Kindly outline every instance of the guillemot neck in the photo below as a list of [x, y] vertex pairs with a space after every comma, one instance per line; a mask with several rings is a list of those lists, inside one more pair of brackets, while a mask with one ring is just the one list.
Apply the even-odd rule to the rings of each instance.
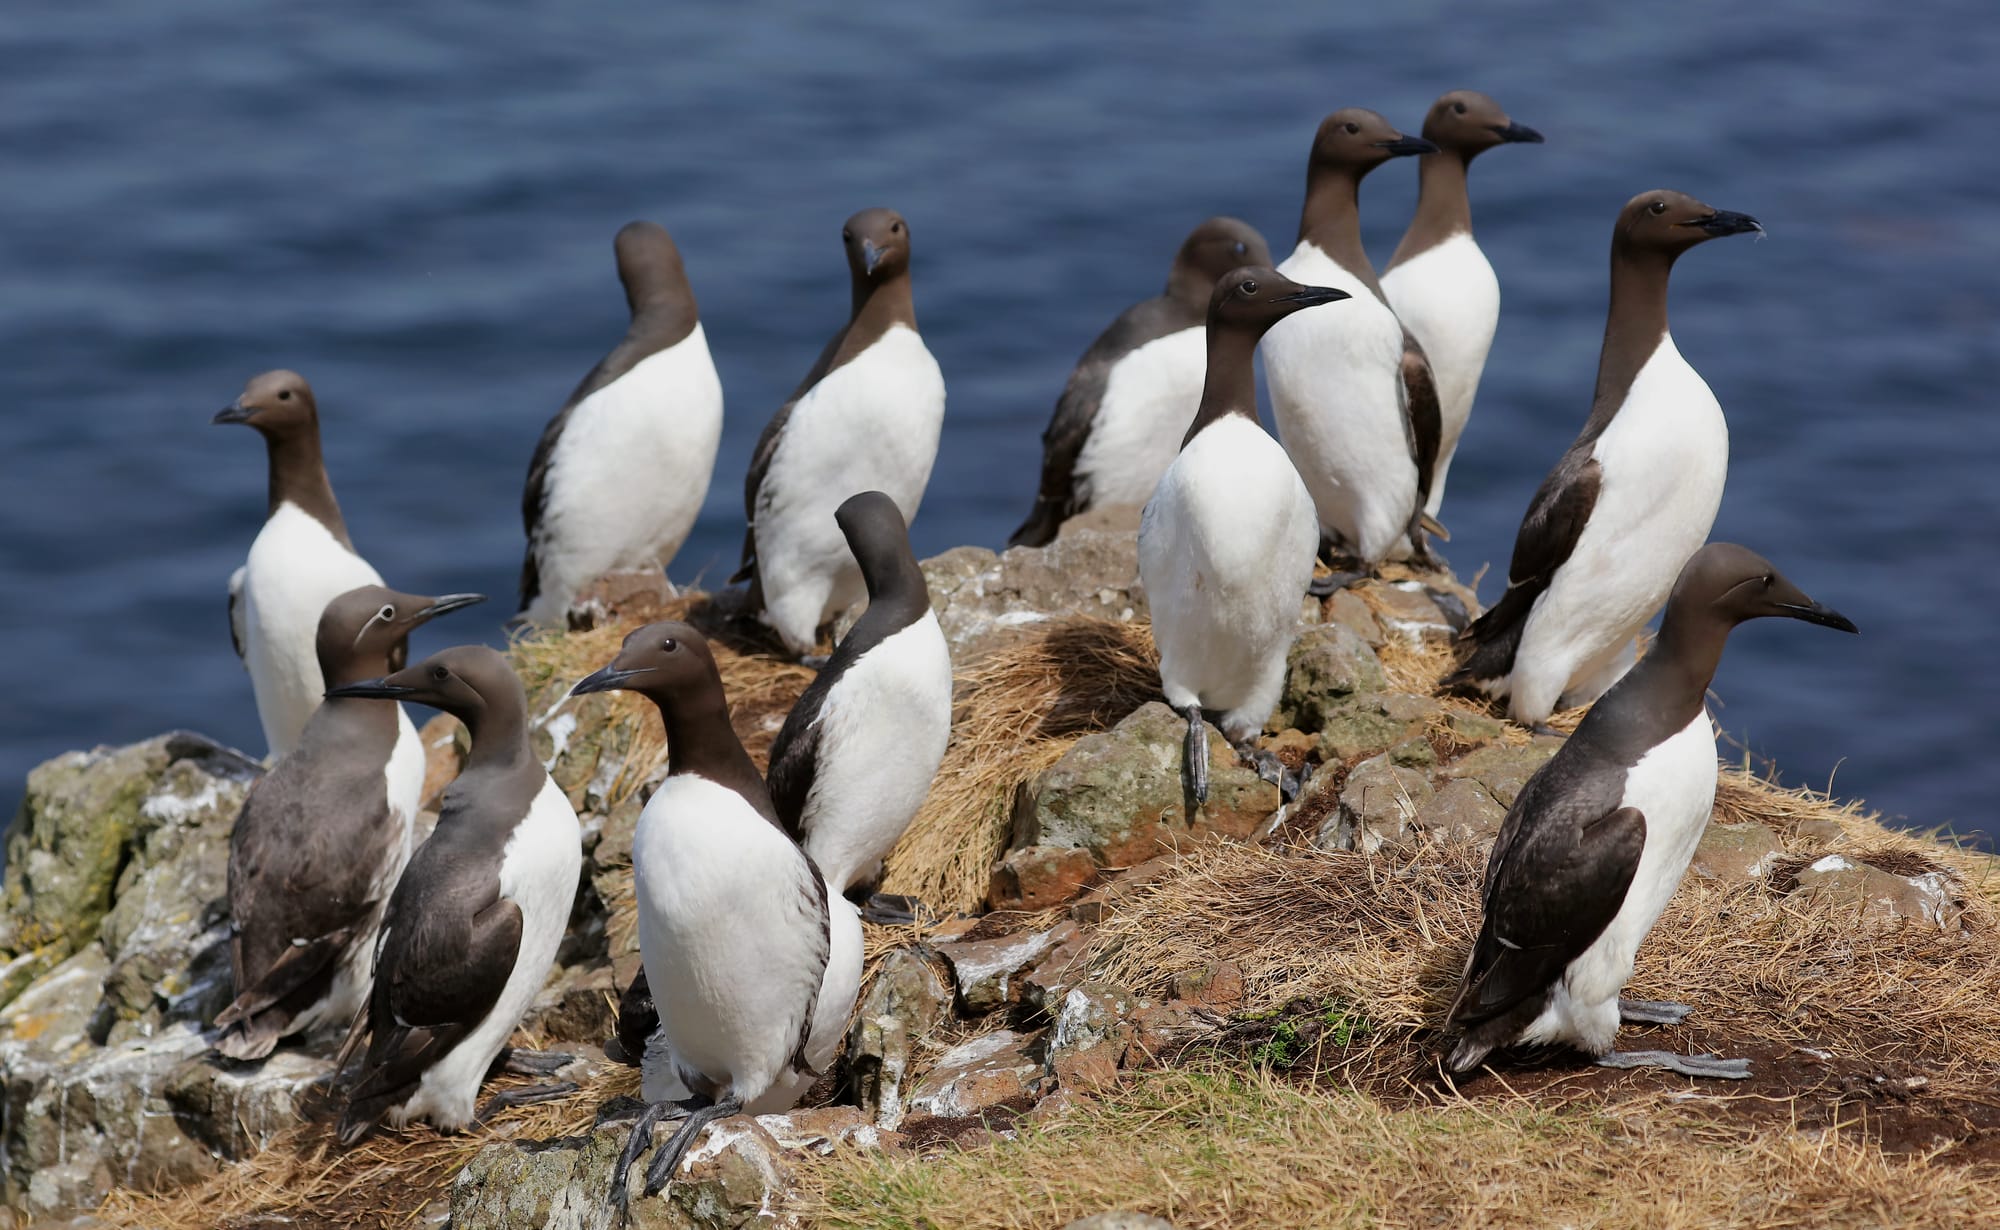
[[1587, 434], [1601, 432], [1625, 401], [1637, 375], [1669, 335], [1667, 297], [1672, 258], [1654, 253], [1635, 254], [1618, 252], [1612, 258], [1610, 303]]
[[1390, 268], [1461, 233], [1470, 234], [1472, 229], [1467, 181], [1468, 160], [1453, 150], [1442, 149], [1419, 157], [1419, 198], [1412, 222], [1391, 259]]
[[313, 429], [291, 431], [266, 437], [268, 462], [267, 517], [275, 515], [284, 504], [291, 503], [317, 520], [340, 542], [352, 551], [352, 544], [325, 468], [318, 432]]
[[1211, 324], [1207, 330], [1207, 367], [1202, 396], [1197, 413], [1182, 441], [1183, 448], [1210, 424], [1233, 414], [1256, 421], [1255, 381], [1252, 358], [1259, 337], [1240, 329], [1219, 328]]
[[1371, 290], [1379, 301], [1382, 297], [1380, 285], [1362, 244], [1358, 208], [1359, 176], [1347, 169], [1314, 166], [1309, 171], [1307, 196], [1302, 210], [1298, 241], [1311, 244]]

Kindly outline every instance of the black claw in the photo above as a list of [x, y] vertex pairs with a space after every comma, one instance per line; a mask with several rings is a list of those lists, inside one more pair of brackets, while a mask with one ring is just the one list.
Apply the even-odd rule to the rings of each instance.
[[672, 1137], [660, 1147], [649, 1164], [643, 1194], [649, 1198], [664, 1190], [678, 1169], [679, 1164], [694, 1141], [709, 1124], [740, 1112], [742, 1108], [741, 1100], [731, 1097], [691, 1111]]
[[1189, 705], [1182, 713], [1187, 722], [1187, 732], [1184, 744], [1184, 757], [1190, 790], [1196, 802], [1205, 802], [1208, 795], [1208, 742], [1199, 705]]
[[1338, 571], [1314, 577], [1308, 587], [1307, 594], [1317, 598], [1324, 598], [1367, 578], [1371, 575], [1365, 571], [1351, 571]]

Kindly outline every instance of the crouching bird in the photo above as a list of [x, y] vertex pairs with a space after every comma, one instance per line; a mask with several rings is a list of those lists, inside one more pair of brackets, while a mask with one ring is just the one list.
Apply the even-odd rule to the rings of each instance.
[[435, 831], [413, 856], [389, 900], [378, 947], [373, 992], [335, 1062], [338, 1071], [365, 1037], [368, 1044], [358, 1077], [348, 1090], [337, 1134], [344, 1145], [356, 1142], [385, 1117], [397, 1126], [422, 1118], [447, 1131], [464, 1128], [502, 1104], [522, 1104], [571, 1090], [563, 1085], [499, 1095], [476, 1117], [478, 1088], [547, 976], [570, 917], [581, 871], [581, 835], [575, 811], [530, 749], [526, 700], [520, 683], [502, 655], [484, 646], [453, 647], [387, 677], [334, 687], [326, 696], [405, 700], [450, 712], [467, 726], [472, 742], [463, 771], [445, 790]]
[[1488, 861], [1483, 924], [1446, 1026], [1458, 1036], [1444, 1063], [1453, 1074], [1476, 1069], [1497, 1047], [1565, 1043], [1609, 1067], [1659, 1066], [1692, 1076], [1744, 1079], [1749, 1061], [1657, 1051], [1617, 1052], [1612, 1049], [1621, 1020], [1674, 1024], [1689, 1013], [1687, 1006], [1619, 999], [1639, 947], [1679, 885], [1709, 818], [1717, 783], [1717, 756], [1704, 696], [1732, 628], [1755, 617], [1784, 616], [1855, 633], [1852, 621], [1809, 598], [1761, 556], [1734, 544], [1709, 544], [1687, 561], [1671, 594], [1653, 650], [1601, 698], [1557, 754], [1531, 777], [1510, 810]]
[[1210, 295], [1206, 329], [1207, 369], [1199, 410], [1143, 512], [1138, 541], [1139, 571], [1149, 600], [1165, 698], [1187, 721], [1185, 756], [1191, 789], [1197, 801], [1206, 799], [1208, 746], [1202, 711], [1219, 711], [1222, 732], [1264, 775], [1289, 793], [1296, 788], [1272, 754], [1249, 746], [1268, 718], [1283, 686], [1287, 656], [1297, 632], [1301, 597], [1311, 579], [1320, 530], [1312, 498], [1287, 453], [1257, 422], [1253, 356], [1259, 341], [1274, 323], [1300, 310], [1351, 298], [1344, 290], [1299, 285], [1269, 267], [1244, 266], [1222, 276]]
[[644, 1191], [654, 1195], [669, 1181], [690, 1145], [709, 1123], [741, 1112], [768, 1113], [791, 1108], [832, 1060], [858, 992], [863, 960], [860, 918], [783, 826], [761, 776], [730, 725], [727, 700], [711, 650], [699, 631], [669, 620], [631, 632], [613, 662], [575, 685], [573, 695], [620, 689], [637, 692], [658, 706], [668, 738], [669, 772], [639, 818], [631, 849], [641, 957], [660, 1023], [646, 1050], [642, 1083], [649, 1102], [616, 1166], [610, 1200], [621, 1211], [628, 1200], [627, 1173], [662, 1118], [680, 1117], [680, 1125], [649, 1164]]

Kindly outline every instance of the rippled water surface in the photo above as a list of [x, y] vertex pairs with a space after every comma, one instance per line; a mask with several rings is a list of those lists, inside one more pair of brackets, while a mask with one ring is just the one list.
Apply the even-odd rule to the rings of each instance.
[[[912, 220], [919, 318], [951, 389], [941, 455], [915, 534], [920, 552], [1005, 539], [1034, 491], [1039, 430], [1075, 356], [1116, 310], [1157, 288], [1181, 234], [1208, 213], [1238, 213], [1289, 249], [1312, 127], [1335, 106], [1365, 104], [1412, 128], [1442, 89], [1482, 87], [1549, 142], [1487, 154], [1473, 172], [1477, 230], [1504, 286], [1503, 320], [1444, 512], [1461, 572], [1504, 561], [1527, 496], [1586, 415], [1602, 321], [1608, 224], [1627, 196], [1666, 185], [1763, 219], [1770, 239], [1715, 242], [1676, 271], [1674, 333], [1731, 418], [1732, 474], [1716, 533], [1754, 546], [1865, 629], [1860, 639], [1769, 621], [1739, 632], [1716, 685], [1724, 727], [1795, 781], [1836, 786], [1919, 823], [1992, 833], [1989, 759], [2000, 661], [1991, 632], [2000, 449], [1991, 390], [2000, 372], [2000, 149], [1991, 132], [2000, 21], [1988, 4], [1943, 0], [1923, 12], [1859, 3], [1437, 5], [995, 6], [573, 6], [537, 14], [469, 2], [357, 8], [112, 0], [0, 17], [0, 626], [11, 662], [0, 718], [0, 806], [32, 763], [61, 750], [188, 726], [261, 751], [248, 682], [228, 647], [222, 588], [261, 522], [265, 471], [255, 437], [206, 424], [252, 372], [283, 364], [305, 372], [320, 394], [331, 471], [357, 544], [394, 585], [425, 592], [483, 589], [498, 601], [422, 632], [416, 651], [498, 633], [519, 560], [519, 486], [542, 422], [624, 326], [608, 241], [633, 216], [665, 222], [683, 247], [727, 393], [727, 430], [707, 509], [673, 574], [719, 580], [740, 536], [740, 481], [755, 435], [846, 310], [839, 222], [856, 207], [892, 203]], [[1407, 162], [1371, 177], [1362, 198], [1371, 250], [1386, 259], [1415, 195]]]

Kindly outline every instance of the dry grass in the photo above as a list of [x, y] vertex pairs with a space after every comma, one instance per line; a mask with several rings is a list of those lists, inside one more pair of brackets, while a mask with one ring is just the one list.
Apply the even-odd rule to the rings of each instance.
[[[488, 1128], [450, 1136], [423, 1126], [380, 1131], [344, 1152], [333, 1142], [331, 1124], [311, 1121], [292, 1128], [256, 1157], [224, 1168], [211, 1179], [174, 1192], [154, 1195], [116, 1189], [94, 1215], [99, 1223], [131, 1230], [229, 1230], [231, 1226], [289, 1224], [345, 1230], [384, 1230], [425, 1224], [427, 1206], [447, 1195], [452, 1179], [483, 1148], [499, 1139], [544, 1140], [589, 1131], [599, 1107], [615, 1097], [638, 1094], [637, 1070], [609, 1066], [568, 1099], [500, 1112]], [[516, 1080], [496, 1083], [487, 1090], [528, 1083]]]
[[1147, 701], [1159, 698], [1157, 658], [1147, 626], [1079, 617], [1041, 625], [1020, 640], [980, 657], [956, 676], [952, 739], [927, 801], [888, 860], [884, 890], [911, 895], [942, 910], [971, 910], [984, 900], [993, 865], [1007, 848], [1015, 789], [1054, 763], [1081, 735], [1110, 726]]
[[1836, 1128], [1817, 1136], [1759, 1133], [1715, 1123], [1660, 1098], [1606, 1110], [1570, 1105], [1554, 1110], [1525, 1098], [1461, 1101], [1397, 1111], [1355, 1094], [1312, 1091], [1260, 1074], [1198, 1068], [1147, 1075], [1102, 1101], [1081, 1104], [1055, 1121], [984, 1148], [926, 1157], [841, 1153], [804, 1172], [798, 1207], [816, 1225], [887, 1230], [1043, 1230], [1093, 1212], [1119, 1207], [1163, 1216], [1182, 1230], [1248, 1226], [1324, 1227], [1547, 1226], [1743, 1227], [1992, 1225], [2000, 1204], [2000, 1174], [1937, 1164], [1923, 1156], [1893, 1156]]

